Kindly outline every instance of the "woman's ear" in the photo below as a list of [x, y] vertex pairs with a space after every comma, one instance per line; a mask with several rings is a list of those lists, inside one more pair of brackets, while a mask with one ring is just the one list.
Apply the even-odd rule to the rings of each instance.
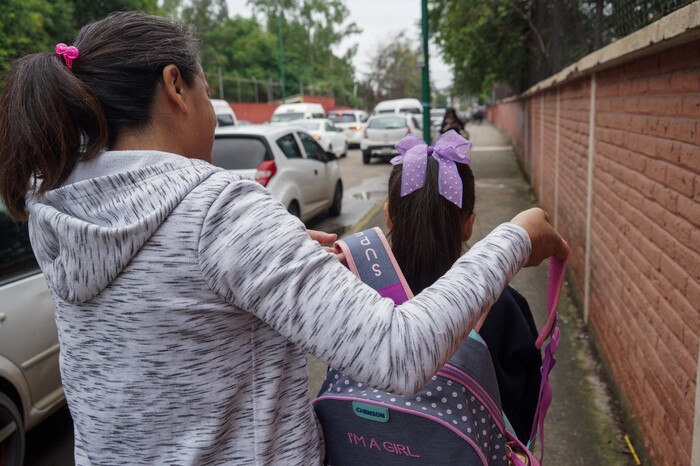
[[172, 64], [166, 66], [163, 70], [162, 74], [163, 80], [163, 88], [165, 96], [168, 102], [169, 103], [179, 110], [187, 114], [188, 110], [185, 100], [184, 92], [187, 90], [178, 67]]
[[393, 228], [393, 224], [390, 217], [389, 213], [388, 202], [385, 202], [384, 207], [384, 214], [387, 227], [390, 231]]
[[462, 241], [464, 242], [468, 241], [471, 236], [473, 232], [473, 227], [476, 217], [476, 213], [472, 212], [467, 216], [462, 218]]

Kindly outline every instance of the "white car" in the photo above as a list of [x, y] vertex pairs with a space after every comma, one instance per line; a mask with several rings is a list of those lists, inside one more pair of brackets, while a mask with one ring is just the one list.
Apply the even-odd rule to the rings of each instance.
[[325, 151], [310, 134], [295, 126], [252, 125], [238, 128], [229, 127], [217, 128], [212, 153], [212, 164], [257, 181], [267, 188], [275, 199], [281, 202], [289, 212], [305, 221], [325, 211], [332, 216], [340, 215], [343, 195], [343, 186], [339, 168], [334, 154]]
[[237, 126], [238, 124], [237, 119], [235, 113], [230, 105], [227, 101], [219, 99], [210, 99], [213, 108], [216, 114], [217, 122], [217, 126], [223, 127], [224, 126]]
[[327, 117], [339, 128], [344, 129], [349, 146], [359, 146], [361, 141], [365, 122], [367, 121], [368, 117], [367, 112], [360, 110], [334, 110], [329, 112]]
[[360, 145], [362, 151], [364, 164], [369, 164], [373, 156], [391, 156], [397, 154], [395, 146], [400, 140], [408, 134], [413, 134], [419, 137], [423, 137], [422, 132], [421, 115], [407, 113], [395, 115], [391, 114], [381, 114], [370, 117], [365, 128], [363, 138]]
[[308, 120], [295, 121], [290, 124], [303, 129], [309, 133], [321, 146], [325, 151], [334, 153], [338, 157], [346, 157], [348, 149], [348, 142], [344, 130], [336, 127], [330, 119], [310, 119]]
[[59, 346], [54, 314], [54, 305], [43, 275], [40, 271], [29, 242], [27, 225], [13, 222], [0, 202], [0, 465], [23, 465], [26, 433], [66, 403], [59, 370]]

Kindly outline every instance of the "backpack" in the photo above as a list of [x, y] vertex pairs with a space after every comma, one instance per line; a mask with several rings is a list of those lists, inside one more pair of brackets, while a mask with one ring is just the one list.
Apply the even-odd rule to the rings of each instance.
[[[326, 464], [334, 466], [357, 465], [501, 465], [532, 466], [541, 464], [544, 446], [541, 439], [542, 454], [539, 463], [530, 450], [538, 431], [543, 435], [544, 416], [551, 400], [551, 386], [547, 378], [555, 362], [554, 355], [559, 343], [559, 331], [556, 325], [556, 309], [563, 279], [564, 263], [550, 258], [547, 322], [537, 340], [538, 349], [551, 334], [551, 341], [545, 349], [539, 398], [530, 440], [526, 446], [519, 441], [502, 410], [497, 380], [488, 348], [476, 330], [472, 330], [467, 339], [449, 360], [416, 395], [407, 397], [376, 390], [352, 379], [330, 368], [318, 396], [313, 402], [325, 438]], [[354, 234], [335, 244], [344, 252], [349, 267], [361, 280], [399, 305], [413, 296], [396, 262], [386, 239], [379, 227]]]

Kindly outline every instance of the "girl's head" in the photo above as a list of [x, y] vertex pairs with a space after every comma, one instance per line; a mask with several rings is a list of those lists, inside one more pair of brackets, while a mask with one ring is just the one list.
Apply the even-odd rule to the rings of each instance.
[[454, 108], [447, 108], [444, 116], [446, 118], [452, 119], [456, 119], [457, 118], [456, 111]]
[[390, 175], [387, 202], [385, 213], [392, 243], [392, 250], [412, 290], [416, 294], [432, 284], [446, 272], [461, 255], [464, 242], [470, 237], [474, 220], [475, 187], [473, 172], [468, 164], [455, 163], [462, 185], [462, 206], [459, 207], [439, 194], [439, 163], [431, 156], [427, 156], [426, 178], [423, 187], [405, 196], [401, 196], [402, 175], [404, 165], [395, 165]]
[[[24, 197], [31, 189], [39, 194], [62, 184], [77, 161], [92, 158], [103, 149], [115, 147], [125, 135], [143, 134], [156, 123], [161, 124], [168, 120], [173, 128], [173, 137], [196, 139], [184, 145], [186, 151], [206, 150], [207, 138], [213, 140], [214, 119], [201, 68], [198, 44], [191, 31], [178, 22], [138, 12], [119, 12], [83, 27], [73, 45], [80, 51], [69, 67], [65, 59], [53, 50], [28, 55], [17, 61], [7, 75], [0, 102], [0, 195], [11, 215], [26, 220]], [[178, 117], [184, 113], [200, 122], [190, 132], [180, 130]], [[182, 153], [189, 157], [197, 154]]]

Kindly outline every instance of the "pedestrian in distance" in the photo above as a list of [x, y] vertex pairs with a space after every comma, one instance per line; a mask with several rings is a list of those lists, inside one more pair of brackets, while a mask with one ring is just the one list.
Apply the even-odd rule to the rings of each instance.
[[459, 133], [464, 129], [464, 122], [458, 117], [455, 108], [447, 108], [444, 115], [443, 120], [441, 124], [440, 133], [443, 134], [450, 130], [454, 130]]
[[307, 392], [306, 352], [376, 388], [403, 393], [415, 392], [434, 374], [522, 266], [538, 264], [551, 254], [566, 255], [562, 241], [541, 209], [529, 209], [498, 228], [459, 259], [436, 286], [398, 307], [363, 284], [317, 243], [333, 241], [333, 235], [311, 233], [260, 185], [208, 164], [216, 124], [194, 34], [179, 22], [135, 12], [119, 12], [83, 27], [72, 45], [59, 44], [54, 51], [31, 54], [19, 59], [7, 73], [0, 101], [0, 196], [11, 216], [29, 222], [32, 247], [55, 301], [63, 386], [74, 423], [76, 464], [223, 464], [308, 465], [321, 463], [321, 439]]

